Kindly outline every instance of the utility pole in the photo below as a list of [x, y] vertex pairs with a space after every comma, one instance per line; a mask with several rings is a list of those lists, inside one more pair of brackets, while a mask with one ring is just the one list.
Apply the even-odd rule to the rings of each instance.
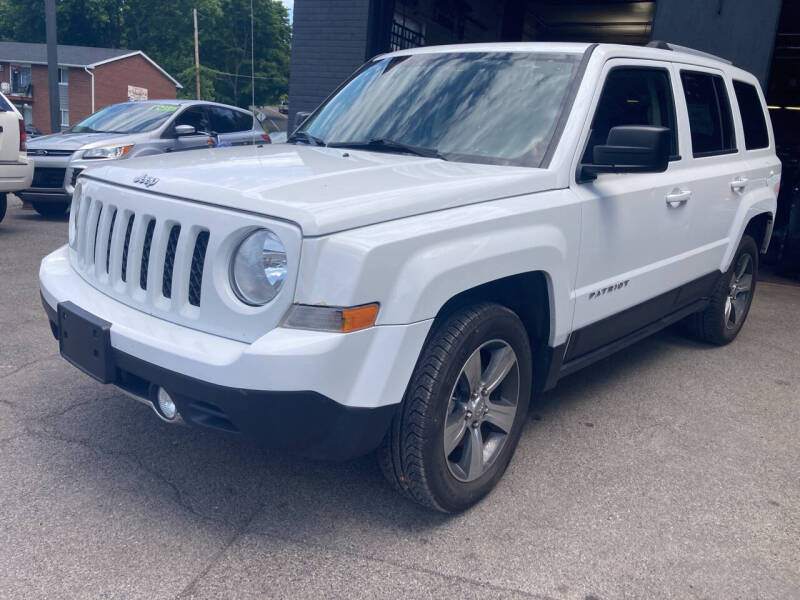
[[56, 9], [55, 0], [45, 0], [47, 56], [50, 117], [51, 133], [59, 133], [61, 125], [60, 104], [58, 78], [57, 38]]
[[200, 75], [199, 52], [198, 33], [197, 10], [196, 8], [193, 9], [194, 29], [194, 42], [195, 56], [196, 78], [196, 99], [201, 100], [200, 89]]

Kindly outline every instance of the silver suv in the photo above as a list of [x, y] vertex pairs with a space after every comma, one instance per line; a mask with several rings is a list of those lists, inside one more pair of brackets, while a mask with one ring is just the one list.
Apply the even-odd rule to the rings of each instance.
[[31, 187], [17, 194], [22, 200], [30, 202], [41, 215], [63, 215], [69, 206], [77, 177], [86, 168], [113, 160], [222, 145], [239, 145], [270, 142], [269, 138], [251, 112], [228, 105], [190, 100], [152, 100], [111, 105], [93, 114], [65, 132], [36, 138], [28, 144], [28, 154], [34, 159], [35, 169]]

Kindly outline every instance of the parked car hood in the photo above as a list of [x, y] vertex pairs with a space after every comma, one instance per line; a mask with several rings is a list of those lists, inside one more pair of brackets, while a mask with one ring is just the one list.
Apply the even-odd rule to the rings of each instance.
[[91, 168], [87, 176], [126, 186], [141, 187], [133, 180], [143, 175], [158, 179], [148, 191], [248, 211], [292, 221], [298, 224], [306, 236], [316, 236], [424, 213], [505, 197], [553, 189], [556, 182], [555, 174], [549, 170], [445, 161], [408, 155], [300, 145], [272, 145], [192, 150], [178, 153], [110, 162]]
[[27, 145], [29, 150], [43, 149], [52, 150], [69, 150], [73, 151], [94, 145], [109, 145], [114, 142], [114, 138], [118, 138], [121, 144], [130, 143], [130, 136], [116, 133], [60, 133], [41, 136], [39, 136], [29, 141]]

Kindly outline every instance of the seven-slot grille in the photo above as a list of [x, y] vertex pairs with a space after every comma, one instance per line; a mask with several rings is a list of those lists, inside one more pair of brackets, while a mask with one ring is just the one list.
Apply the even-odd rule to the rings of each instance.
[[[230, 265], [232, 254], [244, 238], [259, 228], [271, 229], [286, 245], [289, 264], [299, 264], [302, 235], [297, 226], [272, 218], [230, 208], [171, 196], [127, 185], [140, 173], [121, 167], [115, 176], [122, 184], [114, 184], [94, 178], [89, 172], [78, 179], [71, 212], [69, 262], [76, 275], [101, 294], [87, 293], [82, 308], [113, 323], [112, 332], [123, 330], [135, 321], [119, 304], [161, 320], [239, 342], [251, 343], [278, 326], [292, 303], [297, 271], [290, 271], [281, 294], [262, 308], [249, 306], [238, 300], [230, 284]], [[148, 337], [161, 335], [155, 320], [151, 329], [135, 331], [137, 336]], [[207, 350], [198, 345], [184, 351], [203, 354]]]
[[[206, 251], [210, 237], [209, 230], [198, 227], [183, 228], [170, 219], [160, 219], [146, 213], [128, 209], [88, 198], [82, 198], [75, 208], [75, 236], [73, 242], [80, 270], [101, 284], [107, 284], [118, 291], [123, 290], [133, 297], [146, 298], [148, 290], [161, 293], [162, 299], [173, 300], [178, 306], [183, 299], [196, 308], [200, 306]], [[180, 290], [180, 298], [175, 298], [176, 290]]]

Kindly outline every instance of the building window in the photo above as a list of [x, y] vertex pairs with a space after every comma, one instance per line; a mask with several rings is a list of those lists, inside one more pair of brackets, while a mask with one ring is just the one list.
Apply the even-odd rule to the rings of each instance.
[[68, 85], [68, 67], [59, 67], [58, 72], [58, 84]]
[[31, 75], [31, 69], [30, 65], [12, 65], [10, 67], [10, 91], [11, 95], [22, 96], [28, 97], [32, 96]]
[[395, 51], [405, 49], [417, 47], [424, 45], [424, 33], [422, 24], [399, 13], [395, 13], [393, 20], [391, 32], [390, 47], [391, 51]]
[[69, 128], [69, 110], [67, 109], [62, 109], [60, 110], [61, 116], [61, 127], [64, 128]]

